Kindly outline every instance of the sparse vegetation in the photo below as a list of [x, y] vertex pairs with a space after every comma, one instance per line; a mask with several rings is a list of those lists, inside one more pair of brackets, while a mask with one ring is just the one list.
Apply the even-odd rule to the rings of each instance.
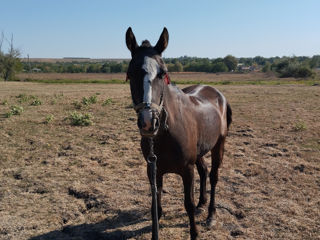
[[48, 115], [46, 115], [45, 118], [44, 123], [47, 124], [52, 123], [54, 119], [54, 115], [50, 114]]
[[83, 105], [88, 106], [88, 105], [97, 103], [97, 95], [93, 95], [89, 97], [90, 98], [84, 97], [82, 99], [82, 103]]
[[88, 113], [80, 113], [76, 111], [72, 112], [71, 112], [68, 119], [70, 120], [71, 125], [78, 126], [88, 126], [93, 124], [93, 120], [92, 122], [93, 117], [92, 114]]
[[293, 128], [293, 130], [299, 132], [299, 131], [303, 131], [307, 129], [306, 123], [304, 121], [300, 120], [297, 122], [296, 122]]
[[30, 105], [33, 106], [38, 106], [42, 104], [42, 101], [39, 99], [37, 98], [33, 100]]
[[9, 118], [13, 115], [20, 115], [24, 110], [22, 106], [20, 106], [14, 105], [10, 107], [10, 111], [6, 113], [6, 117]]
[[106, 101], [105, 99], [102, 105], [103, 106], [109, 105], [113, 102], [111, 98], [107, 98]]

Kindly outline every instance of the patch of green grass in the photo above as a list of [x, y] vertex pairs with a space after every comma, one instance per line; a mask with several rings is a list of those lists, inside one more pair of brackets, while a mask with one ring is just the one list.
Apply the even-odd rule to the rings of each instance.
[[33, 100], [30, 105], [33, 106], [38, 106], [42, 104], [42, 101], [39, 99], [37, 98]]
[[111, 98], [107, 98], [106, 101], [105, 99], [102, 105], [103, 106], [109, 105], [112, 104], [113, 100]]
[[307, 128], [306, 123], [301, 120], [297, 122], [296, 122], [294, 126], [293, 125], [293, 130], [297, 132], [306, 130]]
[[20, 94], [15, 97], [18, 98], [18, 102], [21, 103], [27, 102], [31, 100], [35, 100], [39, 98], [38, 97], [33, 95], [29, 95], [22, 93], [24, 94]]
[[262, 79], [259, 79], [255, 80], [240, 80], [236, 81], [232, 80], [216, 81], [213, 82], [197, 80], [184, 80], [172, 81], [173, 83], [183, 85], [203, 84], [208, 85], [287, 85], [291, 84], [296, 85], [308, 85], [310, 86], [320, 84], [320, 80], [310, 79], [289, 79], [291, 80], [283, 79], [268, 80]]
[[54, 115], [50, 114], [46, 116], [44, 122], [46, 124], [47, 124], [51, 123], [54, 119]]
[[82, 79], [77, 80], [71, 79], [40, 79], [42, 80], [36, 79], [29, 79], [31, 78], [27, 79], [26, 78], [25, 82], [33, 82], [42, 83], [61, 84], [68, 84], [83, 83], [87, 84], [88, 83], [107, 84], [129, 84], [129, 82], [123, 81], [125, 80], [115, 79], [108, 80], [90, 79], [86, 79], [80, 80]]
[[76, 111], [75, 111], [71, 113], [70, 114], [68, 118], [70, 121], [71, 125], [76, 126], [88, 126], [93, 124], [93, 120], [92, 122], [93, 117], [92, 114], [88, 113], [83, 113], [83, 114]]
[[[191, 80], [182, 80], [184, 79], [178, 80], [172, 79], [172, 82], [176, 84], [188, 85], [195, 84], [218, 85], [286, 85], [290, 84], [309, 85], [311, 86], [315, 84], [320, 84], [320, 78], [315, 78], [287, 79], [283, 79], [277, 78], [275, 79], [271, 79], [241, 80], [231, 80], [217, 81], [213, 81]], [[129, 84], [129, 81], [125, 81], [120, 79], [79, 79], [33, 79], [29, 78], [24, 81], [29, 82], [45, 83], [58, 84], [71, 84], [82, 83], [87, 84], [91, 83], [104, 84]]]
[[8, 105], [8, 101], [6, 100], [4, 100], [0, 103], [3, 105]]
[[5, 114], [5, 117], [9, 118], [13, 115], [21, 115], [21, 114], [24, 110], [22, 106], [21, 106], [14, 105], [10, 107], [10, 111]]
[[95, 95], [90, 96], [89, 98], [85, 97], [82, 98], [82, 102], [80, 102], [84, 105], [88, 106], [88, 105], [97, 103], [97, 96]]
[[18, 102], [21, 103], [26, 102], [30, 99], [29, 98], [26, 94], [20, 94], [15, 97], [18, 98]]

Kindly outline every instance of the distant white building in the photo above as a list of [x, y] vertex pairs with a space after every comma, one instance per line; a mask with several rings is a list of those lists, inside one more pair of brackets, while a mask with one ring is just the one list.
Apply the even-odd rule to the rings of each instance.
[[32, 68], [31, 71], [34, 72], [41, 72], [42, 70], [38, 68]]

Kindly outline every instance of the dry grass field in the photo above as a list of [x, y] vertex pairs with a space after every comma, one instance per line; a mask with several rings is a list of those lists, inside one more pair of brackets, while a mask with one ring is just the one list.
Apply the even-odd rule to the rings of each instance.
[[[271, 85], [294, 84], [305, 84], [312, 85], [315, 83], [319, 83], [320, 77], [320, 73], [318, 70], [314, 79], [307, 79], [283, 78], [279, 79], [274, 73], [253, 72], [240, 74], [241, 73], [204, 73], [192, 72], [170, 73], [171, 80], [177, 83], [190, 84], [194, 84], [200, 82], [209, 84], [220, 85]], [[73, 82], [82, 83], [124, 83], [126, 78], [126, 73], [21, 73], [17, 75], [18, 80], [23, 81], [55, 83], [75, 83]]]
[[[139, 148], [140, 137], [137, 129], [135, 112], [130, 107], [131, 102], [129, 84], [48, 84], [17, 82], [0, 82], [0, 239], [28, 239], [32, 240], [67, 239], [151, 239], [150, 190], [146, 173], [146, 165]], [[227, 141], [224, 161], [220, 171], [220, 180], [217, 186], [217, 224], [211, 229], [207, 229], [205, 222], [206, 212], [196, 217], [202, 239], [320, 239], [320, 100], [320, 87], [303, 85], [219, 85], [218, 89], [222, 91], [230, 102], [233, 112], [233, 121]], [[183, 205], [183, 189], [180, 177], [169, 174], [164, 179], [163, 209], [164, 215], [160, 222], [160, 239], [189, 239], [188, 218]], [[93, 126], [72, 126], [68, 117], [74, 111], [93, 114]], [[23, 106], [23, 112], [19, 115], [6, 116], [12, 105]], [[96, 95], [97, 102], [86, 106], [81, 104], [82, 98]], [[199, 179], [196, 173], [195, 196], [199, 196]], [[31, 105], [36, 98], [41, 103]]]

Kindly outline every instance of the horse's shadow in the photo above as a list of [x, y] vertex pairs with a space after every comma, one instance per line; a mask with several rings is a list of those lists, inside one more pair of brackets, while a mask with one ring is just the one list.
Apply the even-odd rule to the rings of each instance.
[[122, 211], [118, 213], [116, 217], [108, 218], [102, 221], [97, 223], [91, 224], [69, 225], [64, 227], [60, 230], [56, 230], [43, 234], [28, 239], [31, 240], [57, 240], [55, 239], [64, 240], [70, 239], [85, 240], [113, 240], [126, 239], [133, 238], [142, 234], [147, 233], [152, 231], [151, 225], [145, 226], [138, 229], [130, 230], [121, 230], [118, 228], [125, 227], [129, 227], [129, 226], [144, 222], [150, 220], [144, 216], [148, 215], [147, 212], [141, 215], [141, 211], [134, 210], [132, 211]]

